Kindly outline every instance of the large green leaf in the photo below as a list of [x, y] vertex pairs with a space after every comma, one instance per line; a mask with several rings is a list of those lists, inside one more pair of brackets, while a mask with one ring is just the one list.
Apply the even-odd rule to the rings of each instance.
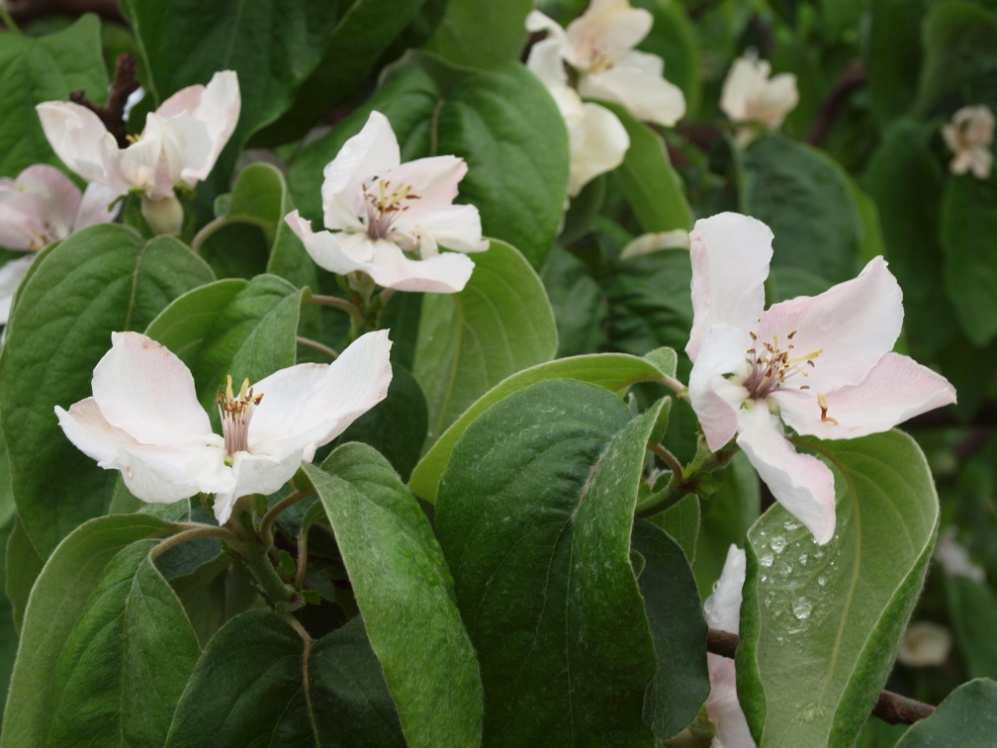
[[134, 514], [103, 517], [88, 521], [64, 540], [47, 562], [32, 592], [25, 619], [0, 741], [3, 748], [97, 745], [160, 746], [174, 707], [199, 654], [196, 637], [178, 599], [147, 556], [155, 540], [172, 534], [173, 526], [146, 515]]
[[427, 44], [427, 48], [454, 64], [480, 68], [486, 68], [516, 60], [520, 56], [527, 37], [525, 20], [533, 5], [532, 0], [507, 0], [497, 3], [486, 0], [448, 0], [446, 11], [434, 35]]
[[20, 629], [32, 586], [40, 573], [44, 562], [32, 544], [19, 520], [15, 520], [7, 540], [5, 549], [5, 595], [10, 600], [12, 608], [12, 618], [16, 628]]
[[507, 376], [528, 367], [552, 359], [556, 353], [557, 337], [553, 313], [539, 277], [517, 250], [504, 242], [493, 240], [488, 251], [474, 256], [475, 270], [463, 292], [450, 295], [428, 295], [423, 302], [413, 372], [426, 395], [430, 414], [428, 443], [432, 443], [478, 397]]
[[230, 373], [236, 383], [246, 377], [253, 383], [280, 369], [294, 364], [296, 353], [296, 334], [300, 313], [302, 292], [277, 276], [261, 275], [250, 281], [235, 279], [222, 280], [198, 288], [177, 299], [149, 324], [146, 334], [166, 346], [185, 362], [193, 374], [201, 403], [209, 413], [214, 413], [213, 401]]
[[15, 176], [24, 168], [36, 163], [59, 163], [46, 139], [35, 110], [36, 105], [45, 101], [66, 100], [72, 91], [83, 90], [90, 100], [100, 102], [106, 98], [108, 81], [102, 53], [100, 23], [95, 15], [86, 15], [64, 29], [49, 35], [36, 37], [15, 33], [0, 33], [0, 99], [3, 103], [4, 113], [0, 125], [0, 176]]
[[959, 649], [971, 677], [997, 677], [997, 644], [994, 640], [993, 633], [997, 624], [997, 597], [987, 583], [964, 576], [948, 576], [945, 580], [945, 589], [948, 613]]
[[10, 456], [14, 493], [21, 521], [36, 550], [45, 558], [60, 539], [83, 521], [107, 511], [116, 474], [101, 470], [65, 438], [54, 415], [54, 405], [66, 407], [90, 395], [92, 369], [109, 348], [112, 331], [142, 330], [156, 314], [181, 293], [214, 279], [209, 267], [178, 240], [164, 236], [145, 242], [135, 231], [119, 225], [101, 225], [80, 232], [42, 255], [20, 290], [0, 364], [0, 407]]
[[457, 601], [480, 660], [486, 700], [485, 746], [653, 746], [653, 735], [641, 719], [646, 690], [655, 673], [655, 655], [643, 602], [630, 561], [631, 529], [646, 449], [660, 406], [634, 419], [618, 397], [604, 388], [575, 381], [558, 380], [538, 383], [499, 402], [470, 426], [457, 445], [440, 488], [436, 514], [437, 532], [456, 584]]
[[931, 475], [924, 456], [912, 438], [896, 431], [848, 441], [807, 443], [834, 469], [837, 494], [837, 532], [828, 546], [815, 546], [809, 532], [776, 504], [750, 529], [748, 549], [748, 571], [741, 614], [741, 643], [737, 657], [738, 695], [756, 740], [767, 746], [849, 746], [860, 732], [891, 669], [899, 642], [921, 589], [937, 531], [939, 507]]
[[536, 383], [554, 379], [571, 379], [597, 385], [621, 394], [637, 382], [659, 380], [663, 372], [646, 359], [626, 354], [607, 353], [578, 356], [542, 363], [511, 375], [486, 392], [464, 411], [433, 444], [414, 469], [410, 482], [411, 489], [422, 499], [431, 502], [436, 500], [440, 482], [458, 442], [470, 426], [491, 407], [507, 397]]
[[608, 312], [608, 303], [600, 286], [592, 276], [588, 267], [575, 254], [560, 247], [554, 247], [547, 257], [541, 275], [556, 318], [559, 344], [558, 356], [569, 356], [604, 349], [606, 341], [605, 325]]
[[284, 748], [312, 745], [328, 748], [400, 747], [405, 745], [382, 676], [359, 619], [319, 639], [307, 641], [282, 618], [270, 610], [253, 610], [235, 617], [215, 635], [204, 652], [177, 707], [165, 748], [201, 748], [207, 739], [214, 748], [244, 748], [251, 745]]
[[993, 292], [997, 286], [997, 253], [994, 249], [993, 239], [997, 234], [997, 181], [979, 179], [968, 175], [948, 180], [942, 204], [941, 239], [945, 257], [945, 287], [964, 331], [971, 341], [978, 347], [986, 346], [997, 334], [997, 295]]
[[931, 716], [914, 724], [896, 744], [896, 748], [929, 748], [945, 746], [957, 746], [961, 748], [990, 748], [994, 743], [994, 737], [997, 733], [997, 682], [990, 679], [976, 679], [962, 685], [951, 693]]
[[[309, 466], [304, 468], [318, 494], [337, 541], [365, 626], [393, 697], [408, 744], [414, 748], [446, 745], [475, 746], [480, 741], [483, 704], [478, 663], [454, 601], [453, 582], [428, 520], [419, 505], [384, 458], [367, 445], [349, 444], [336, 449], [320, 468]], [[419, 621], [419, 636], [413, 636], [412, 621]]]
[[853, 195], [851, 180], [841, 167], [818, 150], [779, 135], [768, 135], [755, 140], [744, 153], [741, 204], [744, 212], [767, 223], [775, 233], [773, 266], [801, 267], [833, 283], [851, 278], [854, 274], [865, 231], [861, 213]]
[[865, 60], [870, 91], [869, 103], [879, 122], [884, 124], [907, 112], [914, 102], [921, 68], [921, 27], [926, 0], [879, 0], [869, 5], [869, 26], [865, 52]]

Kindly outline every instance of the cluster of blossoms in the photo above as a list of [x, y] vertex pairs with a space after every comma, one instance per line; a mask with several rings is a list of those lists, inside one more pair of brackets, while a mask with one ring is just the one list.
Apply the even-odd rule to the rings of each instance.
[[796, 106], [799, 100], [795, 76], [789, 72], [771, 76], [771, 64], [752, 55], [747, 55], [736, 60], [725, 80], [721, 94], [720, 107], [731, 121], [741, 126], [737, 134], [737, 143], [745, 146], [754, 136], [757, 128], [776, 130], [781, 126], [786, 117]]

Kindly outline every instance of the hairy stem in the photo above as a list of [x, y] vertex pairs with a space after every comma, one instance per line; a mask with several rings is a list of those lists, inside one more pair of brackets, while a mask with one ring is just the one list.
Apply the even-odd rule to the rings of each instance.
[[185, 543], [206, 538], [216, 538], [231, 543], [237, 540], [236, 536], [227, 528], [193, 523], [181, 523], [177, 525], [183, 530], [160, 541], [151, 551], [150, 556], [154, 560], [171, 549]]
[[259, 532], [259, 536], [266, 551], [273, 545], [273, 526], [281, 513], [301, 500], [306, 497], [306, 493], [299, 491], [295, 491], [281, 500], [266, 512], [261, 521]]
[[338, 351], [315, 340], [302, 336], [297, 336], [296, 339], [298, 344], [312, 349], [317, 351], [328, 357], [331, 360], [335, 360], [340, 355]]

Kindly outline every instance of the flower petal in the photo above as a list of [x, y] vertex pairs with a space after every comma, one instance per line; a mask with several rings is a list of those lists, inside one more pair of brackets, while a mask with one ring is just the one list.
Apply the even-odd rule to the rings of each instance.
[[116, 193], [113, 189], [98, 183], [91, 183], [83, 193], [73, 225], [73, 232], [94, 225], [113, 222], [121, 208], [121, 203], [113, 204], [121, 193]]
[[716, 451], [726, 444], [736, 434], [738, 423], [738, 410], [748, 395], [746, 389], [724, 378], [731, 373], [743, 373], [747, 366], [746, 353], [751, 343], [748, 333], [740, 328], [720, 325], [710, 329], [703, 342], [702, 347], [690, 373], [689, 388], [690, 402], [699, 420], [710, 449]]
[[[553, 37], [549, 37], [535, 44], [530, 50], [527, 62], [528, 68], [549, 88], [557, 86], [567, 86], [568, 81], [562, 57], [562, 41]], [[541, 14], [535, 10], [530, 16]]]
[[43, 214], [37, 217], [46, 229], [46, 244], [68, 237], [72, 232], [75, 218], [80, 206], [81, 192], [72, 181], [56, 168], [46, 165], [34, 165], [21, 172], [16, 181], [16, 189], [40, 197]]
[[764, 404], [760, 403], [752, 408], [740, 411], [737, 442], [777, 501], [811, 531], [817, 544], [824, 545], [832, 539], [835, 527], [835, 494], [833, 473], [827, 466], [815, 457], [797, 452], [782, 433], [778, 418], [771, 413]]
[[54, 151], [67, 166], [86, 180], [100, 182], [124, 192], [127, 188], [117, 171], [115, 164], [119, 150], [115, 139], [107, 130], [97, 115], [85, 107], [70, 102], [45, 102], [36, 107], [45, 134]]
[[729, 118], [736, 122], [746, 121], [749, 117], [749, 104], [765, 88], [770, 72], [770, 66], [767, 61], [745, 56], [735, 60], [724, 82], [721, 95], [720, 107]]
[[566, 57], [571, 64], [583, 70], [605, 58], [615, 61], [638, 44], [649, 32], [653, 24], [653, 17], [650, 12], [642, 8], [633, 8], [627, 0], [592, 0], [586, 12], [570, 23], [566, 30], [567, 44], [565, 48]]
[[686, 352], [695, 362], [704, 335], [712, 325], [729, 325], [748, 331], [755, 327], [764, 307], [764, 283], [768, 275], [772, 252], [773, 235], [768, 226], [754, 218], [735, 213], [725, 212], [696, 222], [690, 236], [690, 249], [692, 265], [692, 298], [694, 317]]
[[292, 452], [300, 452], [304, 461], [311, 462], [316, 449], [326, 444], [341, 433], [357, 418], [385, 398], [392, 376], [390, 357], [391, 342], [385, 329], [363, 335], [346, 348], [338, 358], [329, 365], [301, 364], [281, 370], [255, 384], [254, 392], [263, 396], [250, 421], [248, 439], [249, 451], [256, 455], [267, 455], [279, 461]]
[[[183, 177], [188, 183], [203, 180], [209, 175], [222, 151], [236, 128], [241, 110], [241, 96], [237, 74], [231, 70], [215, 73], [206, 87], [193, 87], [202, 89], [191, 115], [202, 125], [206, 140], [196, 149], [185, 151]], [[160, 115], [174, 97], [170, 98], [158, 111]], [[178, 106], [189, 102], [182, 98], [177, 101]], [[178, 97], [184, 92], [179, 92], [174, 96]]]
[[356, 271], [366, 271], [371, 265], [375, 256], [375, 243], [361, 233], [334, 233], [327, 231], [314, 232], [309, 221], [303, 219], [298, 211], [294, 211], [285, 217], [285, 221], [299, 238], [315, 263], [324, 269], [337, 274], [343, 275]]
[[398, 247], [390, 242], [380, 241], [376, 243], [374, 260], [363, 270], [380, 286], [402, 291], [433, 293], [458, 293], [464, 289], [474, 270], [474, 262], [463, 253], [445, 253], [419, 260], [410, 258]]
[[600, 174], [613, 170], [622, 163], [630, 143], [627, 131], [614, 113], [603, 107], [592, 103], [585, 103], [582, 107], [582, 115], [577, 127], [569, 130], [571, 151], [569, 185], [569, 196], [576, 196], [587, 183]]
[[276, 457], [269, 455], [260, 455], [242, 451], [234, 456], [231, 472], [235, 481], [229, 489], [215, 494], [213, 509], [218, 524], [223, 525], [229, 520], [236, 501], [243, 496], [255, 494], [268, 495], [280, 490], [296, 473], [302, 462], [302, 453], [300, 449]]
[[197, 400], [193, 377], [184, 363], [164, 346], [141, 334], [130, 332], [114, 332], [112, 336], [112, 347], [96, 365], [93, 376], [93, 394], [102, 415], [112, 425], [126, 432], [135, 440], [146, 445], [176, 446], [203, 443], [207, 437], [220, 438], [212, 433], [209, 418]]
[[564, 36], [564, 29], [554, 20], [540, 11], [534, 10], [528, 14], [526, 21], [526, 29], [531, 33], [536, 33], [546, 31], [551, 35], [548, 38], [563, 40]]
[[437, 254], [436, 249], [440, 246], [461, 252], [475, 253], [487, 250], [490, 244], [482, 238], [481, 220], [477, 208], [471, 205], [451, 205], [434, 211], [422, 213], [416, 216], [405, 216], [393, 226], [392, 236], [397, 232], [419, 245], [423, 259]]
[[418, 221], [422, 215], [451, 206], [458, 193], [458, 185], [467, 172], [467, 164], [463, 159], [450, 155], [417, 159], [400, 165], [380, 176], [395, 186], [404, 184], [410, 186], [418, 197], [408, 203], [403, 215], [409, 220]]
[[739, 633], [739, 621], [742, 598], [742, 589], [746, 575], [746, 553], [735, 545], [730, 544], [721, 575], [714, 585], [712, 593], [704, 604], [704, 614], [709, 627], [735, 634]]
[[670, 127], [685, 115], [686, 107], [683, 91], [662, 77], [662, 60], [655, 55], [635, 51], [629, 53], [616, 64], [605, 71], [583, 76], [579, 84], [579, 91], [584, 97], [599, 98], [620, 103], [638, 119]]
[[761, 343], [777, 338], [784, 343], [791, 334], [796, 356], [820, 352], [812, 368], [801, 369], [808, 377], [790, 380], [793, 385], [807, 384], [815, 394], [828, 394], [839, 388], [861, 383], [873, 368], [893, 346], [899, 335], [903, 320], [902, 291], [882, 256], [870, 261], [856, 278], [836, 285], [816, 297], [799, 297], [773, 305], [763, 316], [757, 332]]
[[324, 210], [324, 225], [330, 229], [362, 229], [359, 217], [363, 212], [362, 187], [366, 181], [382, 175], [399, 166], [400, 162], [400, 149], [389, 120], [378, 111], [372, 111], [366, 123], [359, 133], [347, 140], [334, 159], [324, 168], [323, 175], [322, 195]]
[[17, 291], [35, 258], [35, 254], [7, 262], [0, 269], [0, 324], [5, 325], [9, 322], [10, 314]]
[[875, 366], [863, 382], [833, 391], [824, 396], [825, 418], [821, 418], [821, 407], [813, 394], [790, 390], [776, 392], [773, 396], [779, 405], [782, 420], [799, 434], [813, 435], [823, 439], [848, 439], [886, 431], [915, 416], [957, 402], [956, 390], [946, 378], [906, 356], [888, 352]]

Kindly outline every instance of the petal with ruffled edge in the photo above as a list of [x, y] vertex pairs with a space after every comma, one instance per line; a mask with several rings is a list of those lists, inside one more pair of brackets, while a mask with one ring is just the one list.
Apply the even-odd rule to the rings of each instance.
[[750, 462], [780, 504], [810, 530], [817, 544], [822, 545], [830, 541], [835, 530], [835, 493], [833, 472], [816, 457], [797, 452], [783, 434], [778, 418], [770, 412], [764, 403], [757, 403], [753, 408], [739, 410], [737, 444], [744, 451]]
[[773, 305], [763, 316], [757, 331], [760, 344], [778, 338], [781, 347], [785, 349], [791, 335], [796, 357], [816, 354], [813, 367], [800, 368], [800, 376], [786, 380], [790, 386], [808, 385], [812, 393], [826, 395], [839, 388], [861, 383], [885, 354], [891, 350], [900, 333], [904, 316], [901, 289], [882, 256], [870, 261], [856, 278], [839, 284], [814, 297], [799, 297]]
[[593, 0], [586, 11], [567, 26], [566, 35], [565, 56], [571, 64], [580, 69], [584, 70], [606, 58], [616, 61], [637, 45], [649, 32], [653, 24], [653, 17], [650, 12], [642, 8], [633, 8], [627, 0]]
[[685, 115], [686, 105], [682, 90], [664, 78], [662, 60], [655, 55], [633, 51], [607, 70], [583, 76], [579, 83], [579, 92], [586, 97], [604, 99], [621, 104], [638, 119], [670, 127]]
[[322, 196], [324, 211], [324, 224], [326, 228], [357, 231], [364, 229], [359, 217], [364, 214], [362, 191], [365, 181], [384, 175], [400, 165], [400, 149], [389, 120], [379, 111], [372, 111], [360, 132], [346, 141], [333, 160], [323, 170]]
[[292, 452], [300, 452], [304, 461], [311, 462], [316, 449], [331, 441], [359, 417], [384, 399], [392, 378], [390, 358], [391, 342], [385, 329], [363, 335], [346, 348], [331, 365], [301, 364], [281, 370], [253, 385], [253, 392], [263, 397], [254, 411], [249, 427], [248, 438], [249, 451], [255, 455], [267, 455], [279, 461]]
[[727, 325], [750, 331], [756, 326], [764, 308], [764, 283], [769, 273], [773, 235], [768, 226], [757, 219], [731, 212], [725, 212], [696, 222], [690, 235], [690, 250], [692, 266], [692, 283], [693, 325], [685, 351], [695, 362], [703, 338], [712, 325]]
[[44, 131], [49, 143], [62, 161], [84, 179], [102, 183], [124, 192], [128, 189], [117, 170], [116, 163], [119, 151], [116, 141], [95, 113], [82, 106], [67, 102], [45, 102], [36, 107]]
[[55, 411], [62, 429], [73, 444], [98, 463], [101, 468], [120, 470], [127, 488], [136, 498], [149, 503], [170, 503], [199, 493], [226, 490], [231, 486], [232, 478], [224, 463], [224, 449], [220, 439], [211, 434], [203, 443], [178, 446], [155, 446], [140, 444], [126, 432], [108, 423], [94, 398], [88, 398], [75, 404], [67, 411], [57, 406]]
[[746, 351], [750, 346], [751, 340], [747, 332], [739, 328], [721, 325], [710, 329], [703, 342], [702, 347], [690, 373], [689, 386], [690, 402], [699, 420], [710, 449], [714, 451], [718, 450], [733, 438], [738, 428], [738, 410], [748, 395], [747, 389], [725, 378], [731, 374], [747, 375]]
[[277, 456], [253, 454], [249, 452], [239, 452], [234, 456], [231, 472], [234, 478], [234, 483], [231, 489], [215, 493], [213, 509], [218, 524], [223, 525], [229, 520], [236, 501], [241, 497], [254, 494], [269, 495], [281, 489], [296, 473], [302, 462], [302, 453], [300, 449]]
[[115, 427], [124, 431], [137, 441], [146, 445], [176, 446], [202, 443], [210, 437], [221, 439], [212, 432], [209, 418], [197, 400], [193, 377], [184, 363], [163, 345], [142, 334], [131, 332], [114, 332], [112, 336], [112, 347], [100, 360], [94, 370], [92, 384], [94, 397], [104, 418]]
[[116, 201], [120, 194], [111, 188], [98, 183], [90, 183], [83, 193], [76, 216], [73, 223], [73, 232], [94, 225], [113, 222], [120, 211], [121, 203]]
[[0, 269], [0, 325], [6, 325], [9, 320], [13, 302], [19, 287], [35, 258], [34, 254], [5, 263]]
[[946, 378], [906, 356], [888, 352], [875, 366], [862, 383], [830, 392], [823, 398], [827, 417], [822, 421], [820, 404], [813, 394], [796, 391], [778, 391], [772, 395], [779, 405], [781, 419], [799, 434], [813, 435], [823, 439], [849, 439], [886, 431], [911, 418], [934, 409], [956, 403], [956, 390]]

